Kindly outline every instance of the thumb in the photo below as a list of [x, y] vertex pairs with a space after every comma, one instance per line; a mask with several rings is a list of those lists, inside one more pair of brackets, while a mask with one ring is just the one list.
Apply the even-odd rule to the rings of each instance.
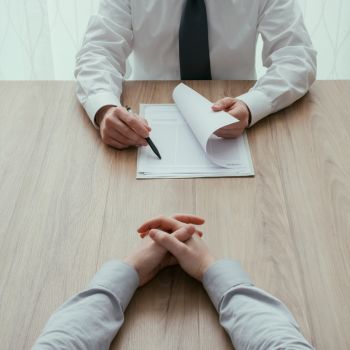
[[148, 121], [144, 118], [140, 118], [144, 125], [148, 130], [148, 131], [152, 131], [152, 129], [149, 125]]
[[235, 101], [234, 99], [229, 97], [225, 97], [225, 98], [218, 100], [212, 107], [213, 111], [220, 111], [225, 110], [230, 108], [234, 105]]
[[152, 229], [149, 233], [149, 235], [153, 241], [167, 250], [176, 258], [180, 257], [187, 252], [188, 248], [185, 244], [179, 241], [176, 237], [172, 235], [159, 230]]

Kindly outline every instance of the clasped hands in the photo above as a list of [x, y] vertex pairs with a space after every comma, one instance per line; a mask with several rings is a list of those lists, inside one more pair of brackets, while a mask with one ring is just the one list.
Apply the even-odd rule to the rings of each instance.
[[[100, 127], [100, 135], [104, 143], [117, 149], [125, 149], [131, 146], [147, 146], [145, 139], [150, 136], [151, 129], [146, 120], [131, 114], [123, 107], [109, 106], [105, 106], [98, 111], [95, 118], [96, 122]], [[234, 98], [226, 97], [219, 100], [211, 107], [214, 112], [224, 111], [228, 113], [239, 120], [239, 122], [231, 124], [218, 130], [214, 135], [224, 138], [234, 138], [240, 136], [249, 125], [250, 113], [248, 106], [242, 101]]]
[[204, 273], [215, 261], [215, 259], [202, 239], [203, 234], [196, 226], [204, 224], [204, 219], [197, 216], [185, 214], [178, 214], [171, 217], [162, 216], [146, 221], [143, 225], [139, 227], [138, 231], [143, 243], [124, 259], [124, 262], [130, 265], [137, 271], [139, 278], [139, 285], [142, 286], [148, 282], [162, 269], [168, 266], [179, 264], [185, 272], [201, 282]]

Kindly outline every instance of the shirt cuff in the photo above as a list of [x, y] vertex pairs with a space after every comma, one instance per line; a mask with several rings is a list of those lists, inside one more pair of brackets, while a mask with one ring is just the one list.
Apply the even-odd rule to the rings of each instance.
[[95, 117], [97, 112], [103, 107], [108, 105], [115, 106], [119, 106], [121, 105], [120, 100], [117, 96], [112, 93], [107, 92], [103, 92], [103, 93], [94, 94], [89, 97], [84, 105], [84, 108], [86, 111], [95, 128], [99, 129], [99, 128], [95, 121]]
[[247, 274], [243, 269], [238, 261], [228, 260], [219, 260], [212, 265], [211, 265], [205, 273], [203, 277], [202, 283], [214, 305], [217, 311], [219, 311], [221, 301], [226, 293], [227, 292], [234, 287], [243, 284], [254, 285], [250, 279]]
[[252, 118], [250, 126], [252, 126], [262, 119], [268, 115], [272, 113], [272, 108], [271, 103], [267, 96], [263, 92], [256, 90], [252, 90], [235, 98], [243, 101], [247, 105], [250, 110]]
[[90, 284], [89, 288], [101, 287], [110, 291], [115, 295], [116, 295], [121, 304], [123, 310], [124, 312], [129, 303], [132, 297], [139, 285], [139, 278], [137, 273], [135, 269], [129, 265], [120, 261], [110, 261], [102, 266], [102, 267], [96, 274]]

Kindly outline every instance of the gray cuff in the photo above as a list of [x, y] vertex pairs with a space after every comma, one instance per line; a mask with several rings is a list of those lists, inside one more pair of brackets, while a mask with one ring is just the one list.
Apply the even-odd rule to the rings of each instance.
[[243, 269], [238, 261], [228, 260], [219, 260], [212, 265], [211, 265], [205, 273], [202, 280], [203, 285], [206, 290], [216, 309], [219, 311], [220, 303], [226, 293], [227, 292], [234, 287], [242, 284], [249, 285], [254, 285], [250, 279], [247, 274]]
[[101, 287], [110, 291], [115, 295], [116, 295], [120, 302], [124, 312], [132, 297], [139, 285], [139, 278], [137, 273], [135, 269], [129, 265], [123, 262], [119, 261], [111, 261], [104, 264], [101, 269], [97, 272], [90, 284], [89, 288]]

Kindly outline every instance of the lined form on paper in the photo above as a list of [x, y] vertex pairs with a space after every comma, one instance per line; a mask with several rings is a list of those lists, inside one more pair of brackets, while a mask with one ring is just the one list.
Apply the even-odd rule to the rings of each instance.
[[159, 160], [149, 147], [139, 147], [137, 165], [137, 178], [180, 178], [242, 176], [250, 176], [254, 175], [247, 137], [245, 133], [240, 137], [235, 139], [224, 139], [216, 137], [213, 133], [222, 126], [232, 124], [236, 119], [226, 113], [216, 113], [212, 111], [210, 102], [183, 84], [180, 84], [180, 89], [174, 89], [174, 99], [177, 104], [140, 105], [140, 114], [148, 121], [152, 128], [151, 137], [161, 154], [163, 159]]

